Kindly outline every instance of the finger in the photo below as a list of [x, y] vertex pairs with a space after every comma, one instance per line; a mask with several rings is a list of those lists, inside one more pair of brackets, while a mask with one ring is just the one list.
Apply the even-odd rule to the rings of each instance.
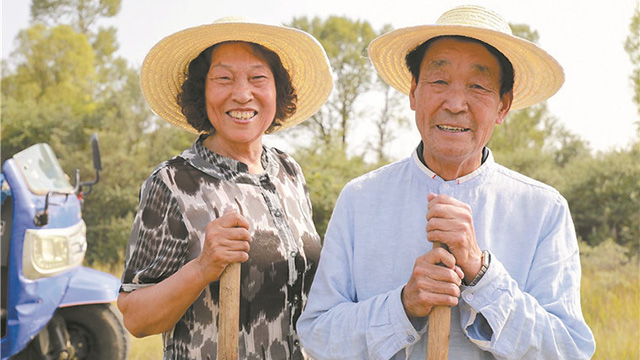
[[218, 220], [219, 224], [223, 227], [229, 228], [234, 227], [238, 227], [242, 228], [249, 229], [249, 223], [247, 219], [239, 213], [234, 210], [229, 210], [222, 216], [214, 221]]
[[451, 219], [439, 217], [432, 217], [428, 219], [426, 229], [427, 233], [431, 231], [452, 231], [459, 227], [455, 219]]
[[460, 266], [456, 265], [454, 269], [454, 270], [457, 274], [462, 282], [463, 278], [464, 280], [464, 273]]
[[225, 249], [226, 252], [233, 253], [240, 252], [249, 253], [250, 251], [250, 246], [249, 242], [245, 241], [228, 240], [224, 240], [219, 243], [220, 247]]
[[459, 204], [463, 204], [463, 203], [456, 199], [448, 195], [444, 194], [433, 194], [434, 196], [431, 197], [432, 194], [428, 195], [429, 205], [444, 204], [454, 205]]
[[429, 257], [429, 263], [436, 265], [440, 265], [450, 269], [452, 269], [455, 267], [456, 261], [455, 257], [444, 247], [439, 247], [437, 248], [433, 248], [430, 253], [433, 255]]
[[429, 269], [424, 268], [416, 270], [413, 275], [416, 280], [417, 288], [426, 293], [435, 293], [455, 296], [459, 295], [459, 289], [457, 289], [461, 284], [462, 281], [456, 271], [439, 266], [432, 265]]
[[231, 227], [227, 228], [224, 228], [220, 231], [220, 235], [224, 238], [231, 240], [237, 240], [251, 242], [251, 237], [250, 232], [246, 228], [240, 227]]

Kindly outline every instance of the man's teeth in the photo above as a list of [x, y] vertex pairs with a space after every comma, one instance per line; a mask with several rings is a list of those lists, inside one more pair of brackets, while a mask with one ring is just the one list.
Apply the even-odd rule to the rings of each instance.
[[438, 128], [445, 131], [452, 132], [464, 132], [469, 130], [468, 128], [464, 128], [448, 126], [444, 125], [437, 125]]
[[246, 120], [252, 118], [257, 113], [254, 111], [229, 111], [228, 114], [232, 117], [237, 119]]

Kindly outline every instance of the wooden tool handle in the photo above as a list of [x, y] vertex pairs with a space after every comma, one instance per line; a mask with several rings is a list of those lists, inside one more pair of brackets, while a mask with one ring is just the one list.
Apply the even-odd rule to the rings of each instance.
[[232, 263], [227, 266], [220, 277], [220, 291], [218, 341], [217, 359], [222, 360], [238, 360], [239, 313], [240, 283], [241, 263]]
[[[434, 306], [429, 315], [428, 331], [427, 360], [439, 360], [448, 359], [449, 342], [450, 334], [450, 328], [451, 308], [447, 306]], [[433, 242], [433, 247], [443, 247], [443, 244], [438, 242]]]

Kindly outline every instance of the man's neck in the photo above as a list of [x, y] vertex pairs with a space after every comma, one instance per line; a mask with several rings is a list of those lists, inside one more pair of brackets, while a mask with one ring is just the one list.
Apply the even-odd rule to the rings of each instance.
[[467, 161], [454, 162], [445, 162], [432, 160], [428, 162], [425, 159], [423, 142], [421, 142], [416, 150], [419, 160], [428, 168], [440, 177], [446, 181], [454, 180], [469, 174], [476, 170], [485, 162], [488, 157], [489, 151], [485, 146], [482, 150], [481, 154], [477, 157], [472, 158]]

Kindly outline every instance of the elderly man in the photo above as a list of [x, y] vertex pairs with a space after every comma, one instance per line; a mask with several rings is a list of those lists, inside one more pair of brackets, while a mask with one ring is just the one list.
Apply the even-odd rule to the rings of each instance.
[[[522, 108], [543, 101], [557, 92], [564, 80], [563, 69], [550, 55], [532, 43], [512, 35], [507, 22], [493, 12], [474, 6], [463, 6], [444, 13], [436, 24], [399, 29], [378, 37], [369, 45], [369, 54], [378, 73], [389, 84], [408, 95], [422, 141], [411, 156], [353, 180], [342, 190], [328, 228], [320, 261], [305, 311], [296, 325], [305, 350], [317, 359], [425, 359], [429, 317], [434, 306], [451, 306], [449, 359], [588, 359], [594, 354], [595, 340], [582, 315], [580, 300], [580, 263], [577, 240], [566, 200], [553, 188], [498, 165], [486, 146], [496, 125], [501, 124], [511, 109]], [[433, 247], [435, 241], [445, 244], [449, 249]]]

